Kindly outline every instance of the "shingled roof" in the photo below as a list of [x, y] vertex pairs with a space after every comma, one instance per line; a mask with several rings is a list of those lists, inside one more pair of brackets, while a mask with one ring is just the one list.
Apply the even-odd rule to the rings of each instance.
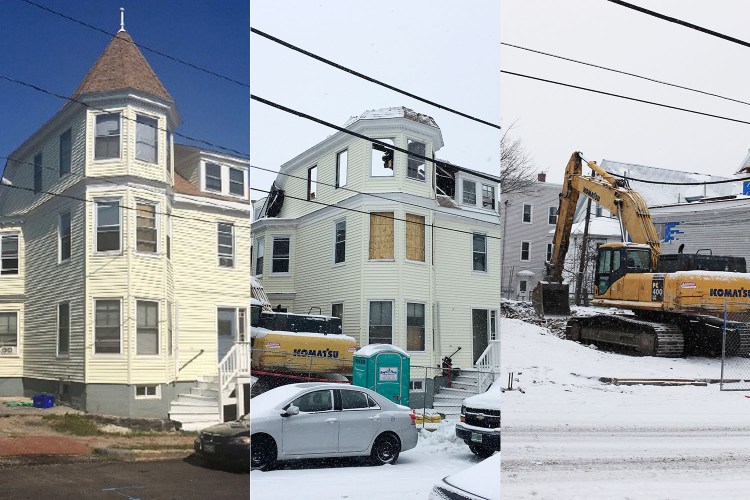
[[94, 64], [73, 94], [73, 99], [83, 94], [129, 89], [139, 90], [169, 101], [174, 102], [172, 98], [128, 33], [120, 30]]

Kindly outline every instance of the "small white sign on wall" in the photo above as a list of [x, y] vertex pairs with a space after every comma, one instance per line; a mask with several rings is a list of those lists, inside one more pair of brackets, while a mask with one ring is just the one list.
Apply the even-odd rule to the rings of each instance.
[[384, 381], [397, 381], [398, 379], [399, 367], [379, 367], [379, 381], [383, 382]]

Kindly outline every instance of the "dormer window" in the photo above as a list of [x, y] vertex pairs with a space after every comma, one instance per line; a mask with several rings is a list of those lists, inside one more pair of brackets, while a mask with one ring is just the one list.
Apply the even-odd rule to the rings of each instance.
[[244, 196], [244, 174], [242, 170], [229, 167], [229, 187], [230, 193], [236, 195], [240, 196]]
[[494, 186], [487, 185], [483, 184], [482, 187], [482, 204], [483, 208], [488, 208], [494, 211], [495, 207], [495, 191]]
[[120, 113], [111, 113], [109, 114], [101, 114], [96, 116], [95, 143], [95, 160], [103, 159], [120, 158]]
[[205, 163], [205, 189], [211, 191], [221, 192], [222, 188], [221, 173], [221, 166], [216, 164], [210, 163]]
[[[380, 144], [373, 143], [372, 146], [371, 171], [371, 176], [376, 177], [390, 177], [394, 176], [394, 150], [388, 148]], [[377, 139], [380, 141], [391, 145], [395, 145], [394, 139]]]
[[468, 179], [464, 179], [462, 187], [463, 189], [462, 199], [462, 203], [468, 205], [476, 205], [476, 182]]
[[157, 163], [157, 127], [158, 123], [156, 119], [142, 115], [136, 115], [136, 159], [151, 163]]
[[[408, 156], [407, 177], [413, 179], [423, 181], [425, 180], [425, 160], [414, 156]], [[424, 143], [412, 140], [408, 140], [407, 146], [408, 151], [423, 157], [425, 156], [426, 146]]]

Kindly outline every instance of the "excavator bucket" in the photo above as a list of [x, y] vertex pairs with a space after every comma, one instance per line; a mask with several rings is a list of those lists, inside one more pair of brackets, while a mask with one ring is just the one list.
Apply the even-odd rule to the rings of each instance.
[[533, 307], [538, 315], [543, 318], [546, 315], [570, 315], [569, 294], [569, 284], [540, 281], [531, 293]]

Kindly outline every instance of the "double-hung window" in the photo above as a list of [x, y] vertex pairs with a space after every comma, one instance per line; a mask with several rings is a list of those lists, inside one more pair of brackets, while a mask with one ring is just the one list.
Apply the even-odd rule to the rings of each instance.
[[548, 207], [548, 224], [551, 225], [556, 225], [558, 216], [558, 207], [554, 206], [550, 206], [552, 207]]
[[137, 230], [136, 238], [137, 252], [142, 253], [156, 253], [158, 246], [158, 230], [156, 205], [152, 203], [136, 202], [136, 221]]
[[138, 355], [159, 355], [159, 306], [158, 302], [152, 301], [137, 300], [137, 335], [136, 342], [137, 348], [136, 350]]
[[553, 259], [552, 258], [554, 248], [554, 244], [552, 243], [547, 243], [546, 256], [546, 261], [549, 262]]
[[101, 114], [96, 116], [95, 143], [95, 160], [103, 159], [120, 158], [120, 113], [111, 113], [109, 114]]
[[70, 338], [70, 302], [62, 302], [58, 304], [58, 331], [57, 354], [60, 355], [65, 355], [69, 354]]
[[[408, 156], [407, 171], [407, 177], [413, 179], [423, 181], [425, 180], [425, 159], [410, 155]], [[407, 140], [407, 150], [412, 153], [425, 157], [426, 146], [424, 143], [411, 140]]]
[[219, 265], [221, 267], [234, 267], [234, 225], [229, 223], [218, 223], [217, 228], [218, 251]]
[[121, 220], [119, 200], [109, 200], [105, 201], [95, 201], [96, 219], [96, 252], [112, 252], [120, 250], [121, 238]]
[[66, 212], [61, 214], [60, 213], [58, 232], [59, 256], [59, 263], [70, 259], [72, 246], [71, 237], [72, 228], [71, 227], [71, 212]]
[[473, 254], [472, 258], [473, 262], [473, 270], [476, 271], [487, 272], [487, 244], [486, 235], [482, 234], [475, 234], [472, 235], [473, 249]]
[[19, 274], [19, 234], [4, 234], [0, 236], [0, 275], [15, 275]]
[[470, 205], [476, 205], [476, 182], [464, 178], [463, 183], [463, 193], [462, 200], [463, 204]]
[[245, 196], [245, 187], [244, 174], [243, 170], [233, 168], [229, 167], [229, 190], [230, 194], [240, 196]]
[[264, 258], [265, 248], [265, 243], [264, 238], [259, 238], [257, 241], [256, 251], [255, 268], [255, 275], [262, 275], [263, 273]]
[[59, 174], [61, 177], [66, 174], [70, 173], [71, 168], [72, 146], [72, 138], [71, 129], [69, 129], [59, 136]]
[[370, 301], [369, 306], [369, 344], [376, 344], [380, 343], [391, 344], [393, 337], [393, 301]]
[[121, 350], [121, 331], [120, 300], [95, 300], [95, 321], [94, 344], [94, 353], [99, 354], [120, 354]]
[[530, 259], [530, 242], [525, 241], [521, 243], [521, 253], [520, 260], [523, 261], [529, 261]]
[[522, 213], [522, 222], [525, 223], [531, 223], [532, 221], [532, 205], [528, 204], [523, 204]]
[[482, 187], [482, 204], [483, 208], [488, 208], [494, 210], [495, 206], [495, 190], [494, 186], [483, 184]]
[[210, 191], [221, 192], [222, 190], [221, 166], [217, 164], [209, 163], [205, 163], [205, 189]]
[[334, 264], [345, 262], [346, 238], [346, 221], [340, 221], [335, 223], [335, 235], [334, 258]]
[[272, 273], [285, 273], [289, 272], [290, 266], [290, 237], [274, 237], [272, 243]]
[[157, 163], [158, 157], [157, 153], [158, 149], [158, 143], [157, 139], [158, 135], [158, 123], [156, 119], [141, 115], [136, 115], [136, 159], [151, 163]]
[[336, 156], [336, 182], [335, 186], [338, 188], [346, 185], [347, 181], [348, 155], [348, 150], [340, 151]]
[[35, 193], [39, 193], [42, 189], [42, 185], [43, 173], [42, 169], [43, 167], [42, 163], [43, 159], [41, 152], [34, 157], [34, 163], [33, 184], [34, 182], [33, 191]]
[[425, 305], [420, 303], [407, 303], [407, 351], [425, 351]]
[[17, 355], [18, 339], [18, 320], [16, 312], [0, 312], [0, 355]]

